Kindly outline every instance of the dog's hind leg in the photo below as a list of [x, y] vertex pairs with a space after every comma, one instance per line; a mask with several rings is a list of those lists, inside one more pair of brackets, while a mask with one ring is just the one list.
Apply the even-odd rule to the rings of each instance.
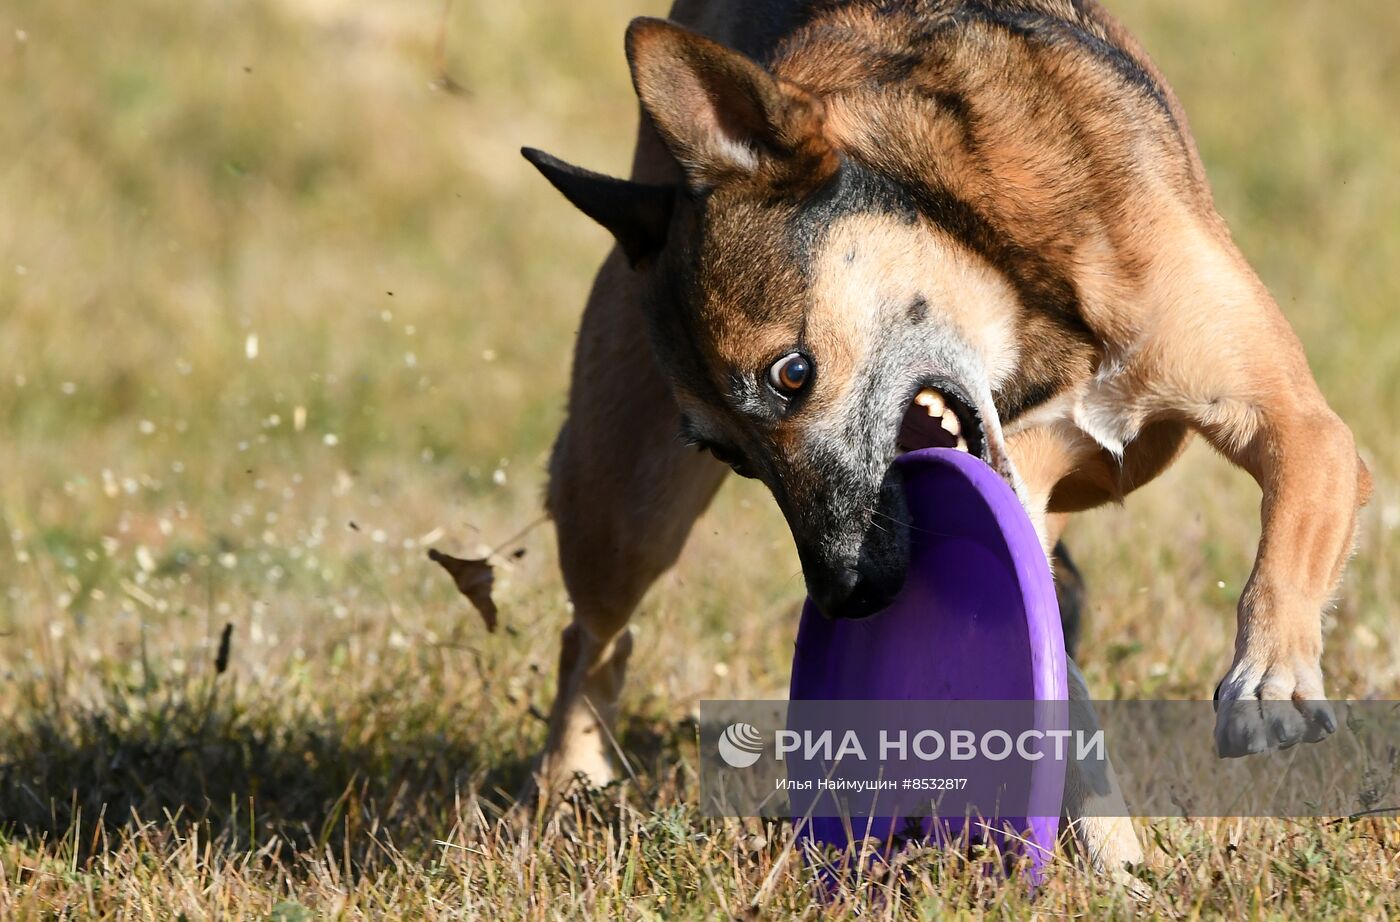
[[1082, 574], [1073, 560], [1062, 538], [1069, 519], [1068, 513], [1052, 513], [1045, 517], [1045, 543], [1053, 545], [1050, 559], [1066, 650], [1071, 659], [1075, 658], [1081, 635], [1086, 589]]
[[1052, 557], [1052, 567], [1056, 594], [1062, 625], [1066, 651], [1071, 658], [1076, 657], [1083, 625], [1083, 615], [1086, 598], [1086, 589], [1083, 576], [1071, 557], [1063, 540], [1056, 540]]
[[652, 582], [674, 563], [696, 518], [706, 508], [728, 469], [678, 441], [678, 412], [646, 337], [639, 279], [616, 250], [599, 271], [584, 314], [576, 348], [567, 422], [558, 436], [551, 463], [548, 507], [555, 523], [562, 574], [573, 605], [573, 622], [564, 630], [555, 703], [549, 718], [548, 738], [535, 780], [548, 792], [560, 791], [580, 775], [595, 786], [613, 779], [613, 722], [631, 643], [627, 622]]

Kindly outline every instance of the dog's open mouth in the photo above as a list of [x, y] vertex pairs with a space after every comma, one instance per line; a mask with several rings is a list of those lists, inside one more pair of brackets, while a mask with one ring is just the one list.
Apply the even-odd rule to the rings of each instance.
[[897, 447], [900, 454], [927, 448], [950, 448], [984, 457], [984, 438], [980, 417], [968, 401], [959, 395], [952, 386], [923, 386], [913, 398], [904, 415], [897, 439]]

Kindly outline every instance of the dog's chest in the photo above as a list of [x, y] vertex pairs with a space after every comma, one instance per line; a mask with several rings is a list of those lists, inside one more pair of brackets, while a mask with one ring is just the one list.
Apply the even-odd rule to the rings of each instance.
[[1141, 428], [1141, 414], [1130, 385], [1131, 378], [1122, 362], [1106, 359], [1094, 375], [1080, 383], [1064, 390], [1049, 400], [1022, 414], [1003, 428], [1005, 437], [1010, 438], [1021, 432], [1043, 427], [1070, 427], [1120, 459]]

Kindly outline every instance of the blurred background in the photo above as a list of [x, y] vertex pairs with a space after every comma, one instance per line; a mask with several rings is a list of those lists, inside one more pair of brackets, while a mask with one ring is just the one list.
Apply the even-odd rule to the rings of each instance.
[[[211, 888], [235, 886], [184, 849], [193, 828], [215, 838], [226, 861], [259, 851], [314, 881], [328, 847], [370, 880], [404, 866], [377, 849], [389, 842], [412, 868], [449, 867], [461, 891], [500, 901], [571, 885], [545, 876], [512, 890], [437, 840], [490, 851], [477, 833], [514, 790], [542, 737], [560, 631], [568, 617], [547, 524], [519, 534], [539, 518], [546, 452], [562, 418], [571, 346], [586, 289], [609, 239], [550, 189], [516, 153], [526, 143], [603, 172], [626, 174], [636, 115], [620, 39], [632, 15], [665, 13], [658, 3], [429, 0], [6, 1], [0, 8], [0, 872], [0, 906], [46, 906], [81, 892], [106, 901], [115, 861], [135, 877], [148, 854]], [[1400, 695], [1400, 633], [1395, 629], [1400, 531], [1400, 320], [1400, 5], [1376, 0], [1116, 0], [1108, 5], [1141, 37], [1185, 102], [1224, 216], [1301, 337], [1325, 393], [1354, 430], [1378, 484], [1328, 637], [1328, 689], [1338, 698]], [[1098, 697], [1207, 697], [1231, 660], [1235, 603], [1257, 541], [1258, 491], [1201, 446], [1123, 508], [1087, 515], [1068, 534], [1091, 591], [1082, 662]], [[640, 776], [642, 822], [685, 813], [691, 732], [683, 722], [700, 698], [782, 696], [803, 583], [772, 499], [750, 482], [732, 482], [698, 528], [684, 562], [645, 602], [625, 705], [623, 744]], [[423, 554], [429, 544], [469, 557], [497, 549], [502, 630], [493, 636]], [[230, 907], [321, 900], [363, 884], [284, 884], [246, 870]], [[214, 663], [224, 624], [234, 625], [226, 669]], [[148, 898], [178, 900], [148, 878]]]

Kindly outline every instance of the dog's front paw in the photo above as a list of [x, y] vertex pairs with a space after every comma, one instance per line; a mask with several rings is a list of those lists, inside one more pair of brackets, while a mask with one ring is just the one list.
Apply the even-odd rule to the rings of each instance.
[[1217, 714], [1215, 736], [1217, 754], [1223, 758], [1240, 757], [1276, 749], [1286, 749], [1300, 742], [1317, 742], [1337, 730], [1337, 720], [1324, 691], [1322, 670], [1316, 658], [1305, 655], [1278, 657], [1255, 656], [1247, 651], [1238, 656], [1230, 671], [1217, 687], [1215, 697]]

